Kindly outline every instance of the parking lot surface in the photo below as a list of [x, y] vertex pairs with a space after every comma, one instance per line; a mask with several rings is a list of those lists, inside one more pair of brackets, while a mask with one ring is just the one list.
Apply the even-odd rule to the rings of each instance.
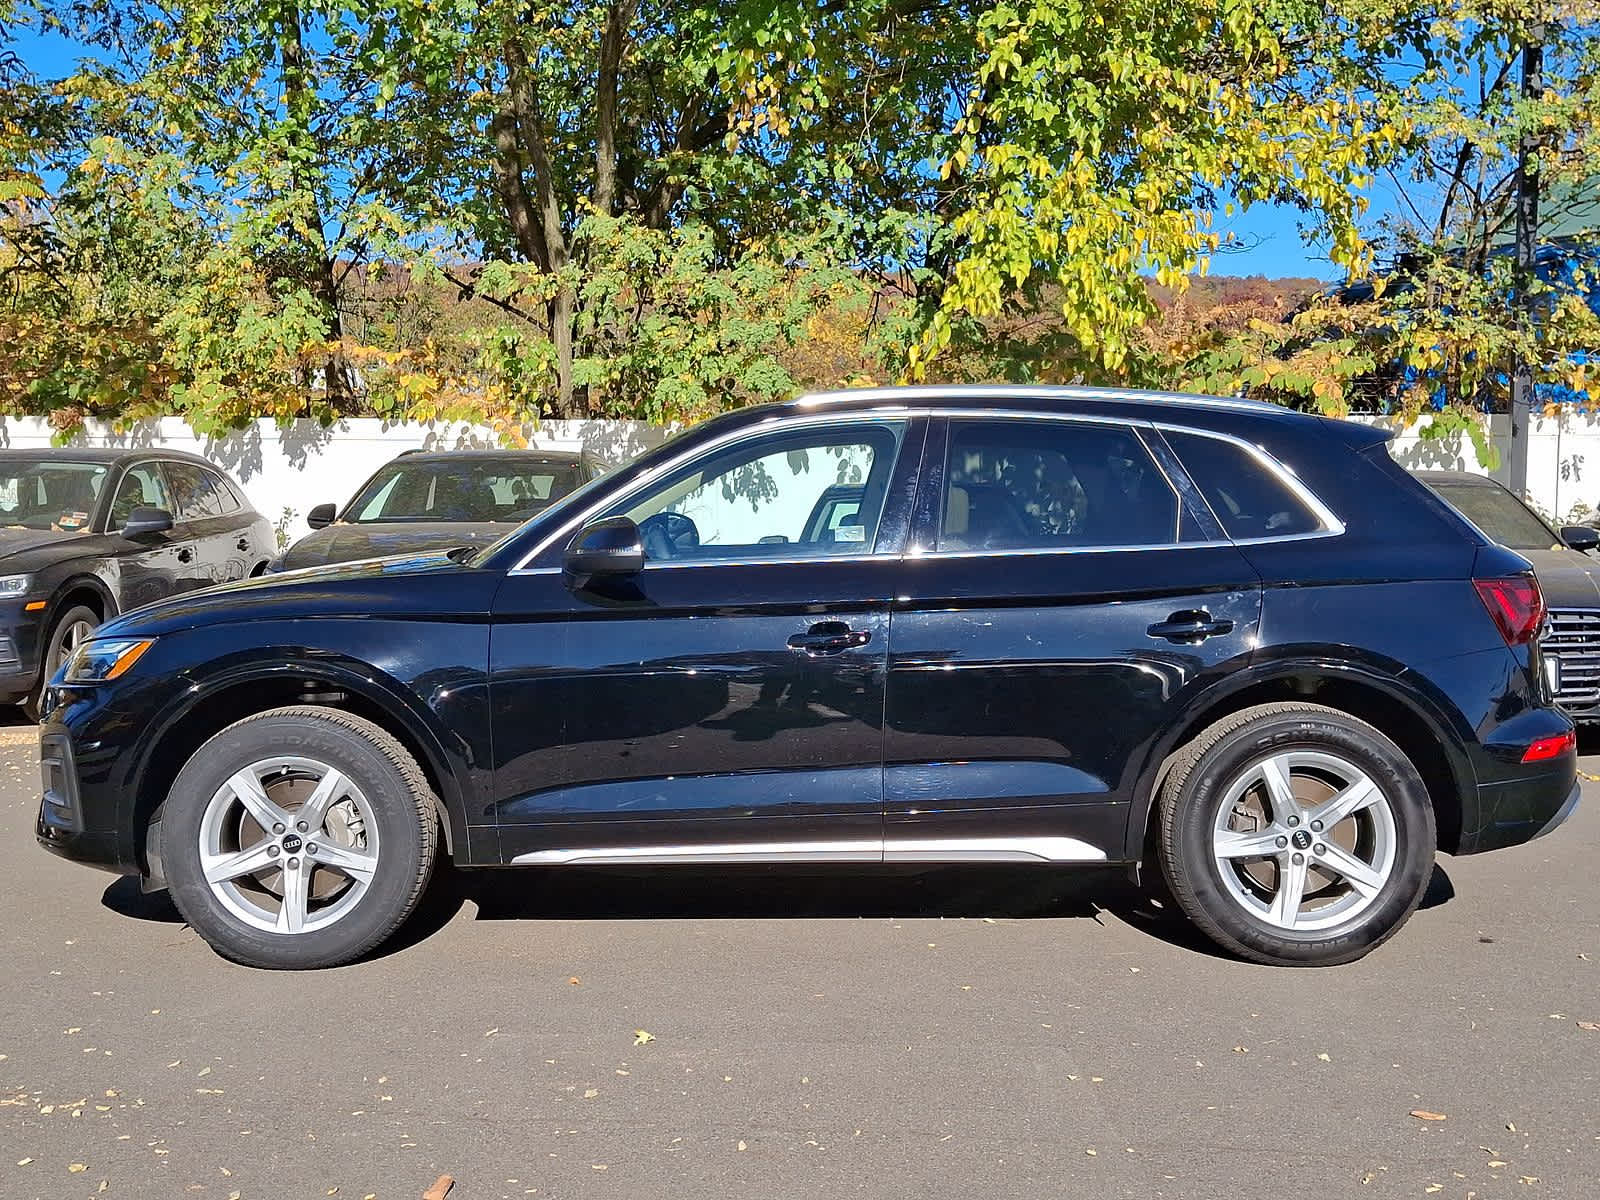
[[443, 1174], [457, 1181], [450, 1197], [968, 1197], [1600, 1197], [1600, 780], [1568, 826], [1546, 840], [1482, 858], [1442, 858], [1423, 908], [1389, 946], [1351, 967], [1297, 972], [1225, 960], [1143, 902], [1118, 875], [983, 869], [821, 874], [756, 870], [734, 875], [513, 872], [441, 879], [409, 933], [374, 960], [312, 975], [250, 971], [214, 957], [159, 895], [50, 857], [33, 844], [38, 769], [33, 730], [12, 724], [0, 741], [0, 1197], [418, 1197]]

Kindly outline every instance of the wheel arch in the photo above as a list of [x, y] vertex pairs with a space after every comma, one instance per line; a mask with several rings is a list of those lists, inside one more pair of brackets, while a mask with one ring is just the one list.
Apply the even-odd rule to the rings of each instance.
[[1426, 785], [1435, 812], [1439, 849], [1454, 853], [1461, 839], [1464, 801], [1476, 789], [1476, 776], [1461, 747], [1463, 717], [1450, 718], [1434, 702], [1385, 673], [1359, 664], [1321, 660], [1285, 660], [1245, 673], [1196, 696], [1149, 751], [1133, 787], [1125, 851], [1129, 862], [1147, 862], [1153, 846], [1155, 803], [1161, 785], [1179, 751], [1208, 726], [1240, 710], [1262, 704], [1295, 700], [1317, 702], [1369, 722], [1388, 735], [1413, 762]]
[[206, 741], [226, 727], [254, 713], [296, 705], [311, 705], [349, 712], [368, 719], [396, 738], [417, 761], [432, 788], [444, 833], [446, 853], [453, 856], [468, 849], [463, 789], [431, 720], [378, 677], [334, 663], [277, 662], [242, 665], [204, 682], [187, 695], [181, 708], [167, 715], [146, 747], [130, 778], [134, 807], [128, 817], [141, 871], [151, 873], [148, 833], [182, 765]]
[[99, 613], [102, 623], [118, 615], [119, 609], [116, 599], [109, 586], [97, 575], [90, 573], [79, 573], [66, 577], [52, 589], [46, 616], [51, 623], [65, 606], [77, 599], [89, 599]]

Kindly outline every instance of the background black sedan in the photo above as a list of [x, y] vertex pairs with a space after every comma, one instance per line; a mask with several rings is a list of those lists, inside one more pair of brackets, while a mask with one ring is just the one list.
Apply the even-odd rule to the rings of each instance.
[[1600, 723], [1600, 561], [1587, 552], [1600, 544], [1600, 530], [1584, 525], [1564, 526], [1558, 531], [1508, 490], [1487, 477], [1464, 472], [1428, 471], [1417, 475], [1493, 541], [1519, 552], [1533, 565], [1548, 606], [1549, 626], [1544, 638], [1544, 669], [1559, 703], [1580, 723]]
[[22, 703], [34, 711], [41, 687], [73, 648], [98, 625], [123, 611], [175, 594], [260, 573], [273, 549], [273, 531], [232, 481], [200, 458], [171, 451], [76, 449], [16, 451], [0, 454], [0, 703]]
[[457, 451], [408, 451], [387, 464], [365, 482], [341, 512], [331, 503], [319, 504], [306, 515], [313, 532], [297, 542], [269, 568], [278, 571], [480, 543], [487, 544], [603, 472], [601, 468], [578, 453], [551, 451]]

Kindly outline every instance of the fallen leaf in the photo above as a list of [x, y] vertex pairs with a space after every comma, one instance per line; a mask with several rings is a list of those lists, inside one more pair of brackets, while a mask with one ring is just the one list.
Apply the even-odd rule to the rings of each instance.
[[1232, 1049], [1236, 1053], [1249, 1053], [1248, 1048], [1242, 1045], [1237, 1045]]
[[569, 985], [576, 986], [580, 986], [581, 984], [580, 978], [576, 976], [571, 976], [567, 981]]
[[584, 1099], [591, 1099], [596, 1098], [599, 1094], [598, 1090], [592, 1088], [586, 1090], [584, 1093]]
[[1321, 1061], [1327, 1063], [1331, 1063], [1331, 1056], [1323, 1051], [1316, 1056]]
[[1494, 1159], [1496, 1160], [1491, 1160], [1486, 1164], [1491, 1168], [1497, 1169], [1507, 1166], [1508, 1162], [1504, 1160]]
[[1409, 1111], [1409, 1115], [1415, 1118], [1426, 1121], [1443, 1121], [1447, 1119], [1446, 1115], [1425, 1110], [1419, 1109]]
[[1540, 1182], [1540, 1178], [1536, 1176], [1526, 1175], [1520, 1177], [1519, 1182], [1520, 1182], [1526, 1185], [1531, 1185]]
[[747, 1149], [747, 1145], [745, 1141], [741, 1140], [737, 1143], [737, 1151], [744, 1151]]
[[448, 1175], [440, 1175], [433, 1184], [423, 1194], [422, 1200], [444, 1200], [454, 1186], [454, 1179]]
[[1592, 1032], [1600, 1032], [1600, 1022], [1578, 1021], [1577, 1028], [1583, 1031]]
[[16, 1163], [18, 1167], [26, 1166], [33, 1162], [32, 1156], [28, 1157], [24, 1157]]
[[1425, 1187], [1425, 1193], [1430, 1194], [1438, 1193], [1443, 1190], [1443, 1184], [1434, 1183]]
[[1511, 1132], [1517, 1132], [1514, 1122], [1507, 1122], [1506, 1129]]
[[1087, 1156], [1097, 1156], [1097, 1151], [1093, 1148], [1086, 1148], [1085, 1152]]
[[72, 1163], [67, 1168], [70, 1173], [76, 1174], [85, 1172], [87, 1168], [86, 1164], [80, 1163]]
[[641, 1046], [655, 1040], [654, 1035], [643, 1029], [634, 1030], [635, 1036], [634, 1046]]

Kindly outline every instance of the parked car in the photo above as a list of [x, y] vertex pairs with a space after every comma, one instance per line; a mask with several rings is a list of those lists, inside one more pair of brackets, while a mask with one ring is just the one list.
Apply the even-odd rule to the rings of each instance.
[[581, 454], [551, 451], [409, 451], [392, 460], [368, 479], [341, 511], [329, 502], [310, 509], [306, 522], [313, 529], [269, 565], [272, 572], [391, 555], [491, 542], [603, 472], [600, 466]]
[[1533, 566], [1548, 608], [1548, 623], [1542, 644], [1544, 669], [1558, 702], [1580, 723], [1600, 723], [1600, 560], [1588, 553], [1600, 544], [1600, 530], [1584, 525], [1567, 525], [1557, 531], [1515, 495], [1490, 478], [1465, 472], [1423, 471], [1416, 474], [1491, 540], [1522, 554]]
[[[1390, 459], [1385, 432], [1253, 402], [1075, 388], [950, 387], [856, 391], [737, 411], [704, 423], [545, 510], [492, 546], [254, 580], [125, 615], [82, 644], [52, 686], [37, 837], [50, 851], [167, 887], [184, 918], [223, 955], [257, 966], [307, 968], [349, 961], [380, 946], [412, 912], [440, 853], [462, 866], [1019, 863], [1161, 872], [1183, 912], [1226, 950], [1263, 963], [1328, 965], [1358, 958], [1396, 932], [1421, 900], [1439, 849], [1463, 855], [1525, 842], [1558, 826], [1578, 803], [1574, 724], [1552, 703], [1536, 642], [1544, 605], [1528, 561], [1493, 542]], [[814, 516], [833, 487], [860, 487], [852, 534]]]
[[0, 454], [0, 600], [5, 628], [0, 629], [0, 703], [22, 703], [35, 716], [42, 686], [71, 652], [103, 622], [128, 609], [180, 593], [259, 573], [271, 554], [274, 533], [230, 479], [198, 457], [170, 451], [96, 449], [8, 451]]

